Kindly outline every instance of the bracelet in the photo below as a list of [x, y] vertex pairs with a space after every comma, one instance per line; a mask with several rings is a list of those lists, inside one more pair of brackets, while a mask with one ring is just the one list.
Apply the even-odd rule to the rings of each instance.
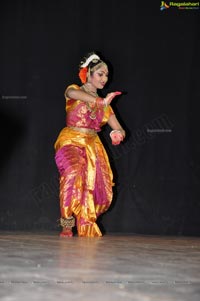
[[103, 98], [99, 97], [96, 98], [96, 103], [98, 108], [102, 108], [104, 105], [104, 103]]
[[110, 136], [111, 138], [112, 134], [117, 132], [120, 133], [124, 138], [124, 136], [121, 131], [123, 130], [113, 130], [110, 132]]
[[98, 108], [107, 107], [107, 101], [106, 101], [104, 97], [104, 99], [100, 97], [97, 97], [96, 99], [96, 103]]
[[110, 138], [112, 135], [113, 134], [117, 132], [121, 132], [118, 130], [112, 130], [110, 133]]

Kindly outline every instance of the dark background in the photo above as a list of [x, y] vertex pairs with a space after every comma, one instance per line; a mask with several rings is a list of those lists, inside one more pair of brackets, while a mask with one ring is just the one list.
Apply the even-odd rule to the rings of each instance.
[[160, 12], [160, 1], [148, 2], [129, 0], [118, 1], [112, 0], [92, 1], [88, 0], [58, 1], [1, 1], [0, 16], [1, 23], [0, 70], [0, 118], [1, 140], [0, 154], [1, 158], [0, 179], [1, 186], [0, 203], [0, 230], [59, 230], [57, 223], [59, 217], [58, 174], [54, 159], [54, 143], [60, 131], [65, 125], [65, 106], [64, 91], [67, 85], [74, 83], [80, 84], [78, 76], [78, 65], [81, 59], [88, 51], [99, 51], [110, 63], [112, 80], [103, 93], [120, 89], [124, 94], [113, 101], [112, 106], [127, 132], [126, 142], [119, 146], [112, 146], [109, 137], [109, 129], [107, 125], [100, 134], [108, 153], [115, 177], [114, 199], [111, 208], [99, 220], [101, 227], [108, 232], [112, 232], [173, 235], [200, 235], [200, 200], [199, 115], [198, 104], [200, 100], [199, 69], [200, 38], [199, 11], [190, 10], [186, 11], [173, 8]]

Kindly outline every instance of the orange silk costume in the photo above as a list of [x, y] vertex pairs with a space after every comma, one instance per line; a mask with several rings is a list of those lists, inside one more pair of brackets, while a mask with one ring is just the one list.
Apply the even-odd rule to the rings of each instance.
[[[60, 203], [61, 217], [68, 218], [75, 215], [77, 230], [79, 236], [85, 236], [89, 237], [102, 236], [102, 233], [96, 223], [98, 216], [106, 211], [109, 207], [112, 201], [113, 194], [112, 190], [113, 182], [113, 176], [108, 157], [101, 141], [97, 133], [100, 131], [102, 126], [106, 124], [110, 116], [114, 114], [110, 105], [106, 107], [97, 109], [91, 119], [91, 111], [86, 102], [70, 99], [66, 97], [66, 127], [62, 129], [54, 145], [56, 153], [55, 159], [60, 175]], [[72, 87], [76, 89], [81, 89], [76, 85], [72, 85], [67, 88]]]

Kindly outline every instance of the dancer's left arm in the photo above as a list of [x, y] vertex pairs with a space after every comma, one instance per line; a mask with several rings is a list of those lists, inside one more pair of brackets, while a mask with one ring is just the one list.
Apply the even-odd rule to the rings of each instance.
[[120, 143], [125, 137], [125, 132], [124, 130], [117, 119], [115, 114], [112, 114], [109, 118], [108, 123], [111, 128], [112, 128], [112, 132], [110, 134], [112, 141], [113, 144], [115, 145], [120, 144]]

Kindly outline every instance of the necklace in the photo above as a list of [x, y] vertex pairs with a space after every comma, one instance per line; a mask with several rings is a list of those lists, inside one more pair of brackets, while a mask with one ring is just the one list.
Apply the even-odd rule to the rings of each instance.
[[[87, 108], [90, 113], [89, 117], [90, 119], [95, 120], [96, 118], [96, 113], [97, 109], [96, 102], [95, 104], [91, 106], [88, 101], [87, 103], [86, 101], [86, 104]], [[93, 96], [98, 97], [98, 95], [95, 91], [91, 91], [88, 89], [87, 88], [84, 84], [82, 87], [85, 92]]]

